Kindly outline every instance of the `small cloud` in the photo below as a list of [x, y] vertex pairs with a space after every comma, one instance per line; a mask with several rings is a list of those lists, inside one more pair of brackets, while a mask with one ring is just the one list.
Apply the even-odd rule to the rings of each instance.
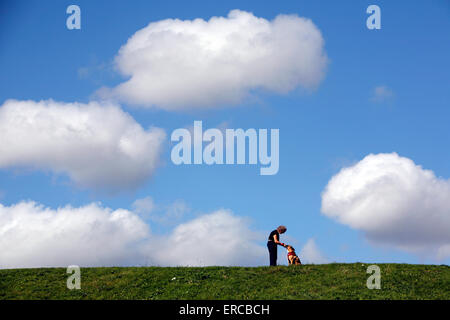
[[153, 200], [150, 196], [146, 196], [148, 197], [137, 199], [132, 205], [133, 211], [139, 215], [142, 216], [146, 216], [150, 214], [155, 208], [155, 204]]
[[135, 200], [132, 205], [132, 211], [143, 218], [147, 218], [154, 222], [159, 224], [168, 226], [172, 226], [180, 222], [185, 215], [190, 211], [190, 207], [182, 200], [177, 200], [172, 203], [168, 205], [159, 205], [155, 203], [152, 197], [148, 196], [143, 198]]
[[373, 93], [371, 99], [372, 102], [376, 102], [378, 103], [385, 102], [391, 100], [394, 96], [394, 94], [392, 90], [386, 86], [382, 85], [383, 86], [378, 86], [374, 88]]
[[182, 200], [177, 200], [171, 204], [167, 206], [165, 215], [160, 218], [162, 218], [161, 222], [179, 221], [186, 213], [190, 211], [190, 209], [188, 205]]
[[[103, 84], [105, 79], [110, 79], [116, 77], [117, 75], [114, 69], [112, 62], [107, 62], [97, 63], [95, 58], [95, 61], [87, 65], [79, 67], [77, 70], [78, 79], [83, 80], [88, 80], [98, 86]], [[102, 95], [97, 95], [100, 97]]]
[[328, 263], [329, 261], [320, 250], [315, 241], [313, 238], [310, 238], [301, 250], [300, 254], [300, 258], [301, 258], [303, 263], [322, 264]]
[[88, 78], [89, 74], [89, 68], [87, 67], [82, 67], [78, 68], [77, 72], [78, 78], [83, 79], [84, 79]]

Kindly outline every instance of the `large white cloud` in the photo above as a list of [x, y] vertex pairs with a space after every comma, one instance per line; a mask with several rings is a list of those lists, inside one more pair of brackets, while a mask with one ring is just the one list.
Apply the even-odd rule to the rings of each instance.
[[7, 206], [0, 205], [0, 268], [7, 268], [57, 266], [65, 267], [69, 265], [96, 266], [157, 265], [161, 266], [250, 265], [266, 265], [267, 255], [265, 248], [257, 244], [255, 233], [250, 230], [246, 219], [235, 215], [230, 211], [222, 210], [200, 216], [195, 219], [179, 225], [170, 234], [160, 235], [150, 233], [150, 226], [137, 214], [125, 209], [112, 210], [95, 203], [83, 207], [75, 208], [69, 206], [56, 209], [46, 208], [33, 202], [22, 202], [15, 205]]
[[128, 114], [115, 105], [92, 102], [87, 104], [77, 103], [63, 103], [50, 100], [40, 102], [8, 100], [0, 108], [0, 168], [22, 167], [45, 170], [68, 175], [72, 181], [81, 186], [107, 189], [112, 191], [133, 188], [142, 183], [151, 176], [157, 165], [165, 135], [163, 129], [153, 128], [145, 130]]
[[343, 169], [330, 180], [322, 195], [322, 213], [340, 222], [363, 232], [370, 241], [380, 244], [391, 245], [404, 250], [426, 256], [442, 259], [450, 257], [450, 231], [450, 181], [436, 177], [432, 171], [424, 169], [407, 158], [392, 154], [372, 154], [367, 156], [355, 165]]
[[120, 209], [112, 211], [97, 204], [91, 204], [77, 209], [69, 206], [55, 210], [41, 206], [33, 202], [22, 202], [11, 206], [0, 206], [0, 268], [68, 266], [72, 264], [83, 266], [103, 266], [142, 263], [142, 256], [139, 246], [139, 242], [147, 238], [149, 234], [148, 226], [136, 215], [129, 211]]
[[252, 231], [248, 227], [248, 222], [243, 218], [234, 215], [231, 211], [222, 209], [210, 214], [204, 215], [186, 223], [177, 226], [167, 238], [163, 238], [157, 246], [161, 249], [157, 251], [153, 257], [155, 263], [162, 265], [176, 266], [179, 265], [198, 266], [217, 265], [234, 265], [238, 266], [247, 265], [262, 265], [266, 264], [268, 254], [266, 249], [255, 242], [258, 238], [258, 234]]
[[249, 12], [233, 10], [225, 17], [213, 17], [207, 21], [201, 19], [189, 20], [169, 19], [151, 23], [146, 27], [136, 32], [119, 51], [116, 60], [118, 70], [130, 79], [111, 90], [104, 88], [99, 91], [101, 95], [118, 98], [131, 103], [148, 107], [155, 106], [170, 110], [190, 107], [205, 108], [238, 103], [257, 88], [281, 94], [286, 93], [298, 87], [309, 89], [316, 88], [324, 76], [327, 60], [324, 50], [324, 42], [321, 33], [311, 20], [293, 15], [279, 15], [272, 21], [257, 17]]

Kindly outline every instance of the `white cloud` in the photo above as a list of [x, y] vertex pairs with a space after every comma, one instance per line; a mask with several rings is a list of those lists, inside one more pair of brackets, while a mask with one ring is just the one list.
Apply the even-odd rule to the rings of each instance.
[[55, 210], [43, 207], [33, 202], [22, 202], [9, 207], [0, 205], [0, 268], [67, 266], [73, 264], [83, 266], [102, 266], [128, 264], [133, 264], [141, 262], [141, 255], [138, 244], [149, 235], [148, 226], [136, 215], [126, 210], [111, 210], [94, 203], [77, 209], [69, 206]]
[[133, 211], [142, 216], [147, 216], [154, 211], [154, 210], [156, 206], [153, 199], [149, 196], [143, 198], [135, 200], [132, 205], [133, 209]]
[[267, 250], [254, 242], [258, 239], [258, 235], [249, 229], [246, 220], [233, 214], [231, 211], [222, 209], [210, 214], [204, 215], [186, 223], [177, 226], [169, 237], [161, 240], [160, 250], [156, 252], [154, 259], [157, 264], [173, 266], [182, 265], [196, 266], [219, 265], [234, 265], [238, 266], [249, 265], [263, 265], [267, 264]]
[[8, 100], [0, 108], [0, 168], [21, 167], [49, 171], [60, 174], [67, 174], [78, 186], [98, 188], [114, 191], [136, 187], [146, 181], [151, 175], [157, 166], [165, 134], [162, 129], [152, 128], [145, 130], [128, 114], [115, 105], [92, 102], [87, 104], [77, 103], [63, 103], [50, 100], [40, 102]]
[[207, 21], [201, 19], [189, 20], [169, 19], [151, 23], [146, 27], [136, 32], [120, 50], [116, 58], [116, 64], [119, 71], [130, 79], [112, 89], [103, 88], [98, 91], [100, 96], [117, 98], [127, 102], [148, 107], [156, 106], [164, 109], [171, 110], [193, 107], [198, 108], [210, 108], [227, 104], [237, 104], [256, 89], [261, 89], [280, 94], [288, 93], [298, 87], [309, 89], [315, 89], [324, 77], [327, 61], [322, 34], [311, 20], [293, 15], [279, 15], [272, 21], [256, 17], [252, 13], [233, 9], [226, 17], [213, 17]]
[[374, 88], [373, 93], [373, 95], [371, 99], [374, 102], [384, 102], [389, 100], [394, 97], [394, 94], [392, 90], [386, 86], [382, 85], [383, 86], [378, 86]]
[[173, 225], [175, 224], [187, 214], [190, 210], [189, 206], [182, 200], [177, 200], [172, 203], [166, 206], [164, 211], [166, 212], [153, 218], [155, 222], [156, 221], [163, 224], [168, 225]]
[[68, 206], [56, 209], [46, 208], [33, 202], [22, 202], [15, 205], [7, 206], [0, 205], [0, 268], [39, 267], [65, 267], [72, 264], [84, 266], [158, 265], [162, 266], [187, 265], [257, 265], [266, 264], [267, 256], [265, 248], [256, 244], [256, 234], [250, 230], [247, 221], [228, 210], [219, 210], [179, 225], [168, 235], [152, 234], [148, 225], [135, 213], [122, 209], [112, 210], [95, 203], [77, 208]]
[[421, 255], [442, 259], [450, 256], [448, 248], [450, 244], [450, 181], [436, 177], [432, 171], [423, 169], [408, 158], [401, 157], [395, 153], [385, 154], [369, 155], [355, 165], [343, 169], [331, 179], [322, 195], [322, 213], [332, 218], [355, 229], [363, 231], [366, 237], [373, 243], [388, 245]]
[[302, 263], [315, 264], [321, 264], [328, 263], [329, 261], [320, 250], [315, 241], [313, 238], [310, 238], [300, 251], [300, 258], [302, 261]]
[[135, 200], [132, 206], [133, 211], [142, 217], [150, 220], [156, 223], [168, 226], [173, 226], [180, 222], [180, 221], [190, 210], [189, 206], [182, 200], [177, 200], [167, 205], [156, 204], [152, 197], [148, 196], [143, 198]]

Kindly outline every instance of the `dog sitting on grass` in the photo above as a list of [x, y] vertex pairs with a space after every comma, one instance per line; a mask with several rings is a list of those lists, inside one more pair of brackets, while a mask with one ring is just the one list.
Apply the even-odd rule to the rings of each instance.
[[288, 252], [287, 257], [289, 265], [301, 265], [301, 262], [299, 258], [295, 252], [295, 250], [293, 246], [287, 245], [286, 248]]

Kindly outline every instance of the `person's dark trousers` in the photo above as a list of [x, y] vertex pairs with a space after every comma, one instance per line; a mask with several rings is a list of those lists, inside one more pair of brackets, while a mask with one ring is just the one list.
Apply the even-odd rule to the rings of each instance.
[[270, 266], [276, 266], [277, 260], [277, 245], [272, 241], [268, 241], [267, 243], [268, 251], [269, 249]]

